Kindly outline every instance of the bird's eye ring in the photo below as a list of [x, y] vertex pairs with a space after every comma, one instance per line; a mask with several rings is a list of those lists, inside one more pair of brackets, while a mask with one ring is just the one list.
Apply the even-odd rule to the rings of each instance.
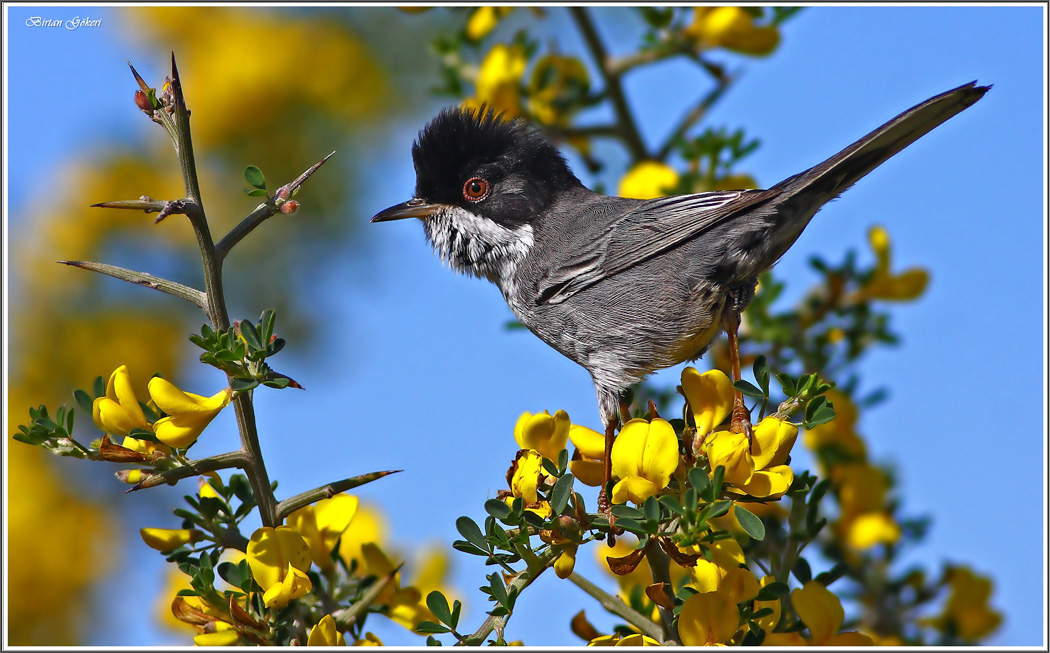
[[463, 195], [466, 200], [473, 202], [478, 202], [486, 198], [490, 191], [490, 185], [488, 181], [479, 177], [473, 177], [464, 184], [463, 191]]

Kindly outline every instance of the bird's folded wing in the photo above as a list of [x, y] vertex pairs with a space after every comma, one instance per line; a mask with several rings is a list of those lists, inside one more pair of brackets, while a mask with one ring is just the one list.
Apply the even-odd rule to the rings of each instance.
[[719, 191], [659, 198], [645, 202], [608, 225], [599, 236], [583, 246], [560, 266], [548, 272], [537, 287], [536, 305], [560, 303], [580, 291], [686, 241], [741, 212], [767, 200], [771, 195], [766, 191]]

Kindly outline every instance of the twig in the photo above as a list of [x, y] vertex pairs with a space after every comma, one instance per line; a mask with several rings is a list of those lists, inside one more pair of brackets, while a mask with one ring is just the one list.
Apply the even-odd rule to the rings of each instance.
[[[646, 548], [646, 554], [653, 581], [668, 587], [672, 586], [669, 572], [670, 558], [660, 547], [654, 543], [654, 539], [650, 539], [650, 544]], [[658, 611], [661, 618], [663, 633], [662, 641], [681, 644], [677, 631], [672, 625], [674, 614], [664, 606], [658, 605]]]
[[[560, 553], [556, 547], [551, 547], [537, 557], [536, 564], [525, 569], [512, 581], [507, 586], [508, 595], [513, 591], [519, 595], [527, 587], [545, 570], [552, 565]], [[473, 634], [463, 637], [455, 646], [479, 646], [492, 631], [497, 629], [501, 632], [511, 614], [501, 616], [489, 616]]]
[[339, 631], [347, 630], [354, 624], [359, 616], [366, 612], [368, 607], [374, 602], [393, 581], [403, 565], [403, 563], [382, 578], [373, 586], [357, 601], [346, 609], [332, 615]]
[[635, 161], [649, 159], [648, 153], [629, 109], [619, 76], [610, 67], [610, 58], [586, 8], [576, 6], [569, 10], [604, 78], [606, 90], [616, 113], [621, 136]]
[[82, 269], [93, 271], [120, 279], [132, 283], [145, 286], [190, 302], [203, 310], [207, 311], [207, 298], [204, 292], [170, 280], [112, 265], [87, 261], [57, 261], [63, 264]]
[[[262, 204], [246, 217], [225, 236], [219, 242], [216, 246], [216, 255], [221, 262], [232, 248], [260, 224], [267, 219], [277, 213], [278, 207], [271, 201]], [[334, 151], [313, 165], [294, 180], [285, 186], [288, 190], [290, 195], [295, 193], [301, 185], [329, 159], [336, 153]]]
[[665, 160], [669, 155], [676, 142], [695, 124], [705, 116], [708, 111], [721, 97], [729, 87], [732, 80], [724, 76], [719, 78], [716, 87], [706, 94], [680, 121], [659, 151], [656, 158], [661, 161]]
[[662, 642], [663, 635], [659, 626], [650, 619], [630, 607], [621, 599], [608, 593], [574, 571], [569, 577], [569, 580], [595, 599], [609, 612], [623, 619], [640, 630], [642, 634]]
[[376, 472], [342, 480], [327, 484], [285, 499], [279, 502], [276, 507], [277, 522], [279, 523], [296, 510], [320, 500], [330, 498], [339, 493], [355, 488], [391, 474], [399, 472], [403, 470], [392, 470], [390, 471]]
[[245, 469], [248, 461], [243, 451], [236, 451], [191, 461], [184, 465], [157, 473], [152, 473], [126, 492], [131, 492], [149, 488], [164, 484], [171, 484], [182, 479], [221, 469], [236, 468]]

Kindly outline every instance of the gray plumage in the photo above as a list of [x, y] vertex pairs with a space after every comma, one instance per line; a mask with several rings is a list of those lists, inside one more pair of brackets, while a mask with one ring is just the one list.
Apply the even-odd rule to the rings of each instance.
[[507, 122], [489, 113], [445, 110], [423, 130], [413, 149], [417, 178], [416, 198], [378, 214], [372, 221], [419, 217], [436, 252], [456, 270], [494, 281], [519, 320], [541, 339], [589, 371], [594, 379], [604, 423], [615, 420], [621, 391], [656, 370], [698, 358], [721, 331], [727, 316], [741, 312], [750, 300], [758, 275], [776, 264], [820, 208], [912, 142], [979, 100], [989, 88], [970, 83], [932, 98], [903, 113], [824, 162], [765, 190], [712, 192], [642, 201], [599, 195], [582, 186], [556, 149], [520, 120]]

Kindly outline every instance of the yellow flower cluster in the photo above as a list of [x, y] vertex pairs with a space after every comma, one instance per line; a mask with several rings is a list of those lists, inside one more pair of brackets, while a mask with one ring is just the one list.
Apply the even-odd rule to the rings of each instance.
[[744, 7], [695, 7], [693, 22], [684, 29], [685, 36], [693, 38], [700, 48], [723, 48], [745, 54], [757, 56], [768, 55], [779, 45], [780, 35], [776, 27], [755, 25], [754, 16]]
[[887, 231], [882, 226], [873, 226], [869, 231], [869, 242], [876, 257], [876, 268], [872, 277], [857, 293], [853, 300], [872, 299], [887, 301], [912, 301], [921, 296], [929, 282], [929, 273], [925, 268], [913, 267], [896, 274], [890, 272], [891, 255], [890, 250], [890, 239]]
[[138, 451], [149, 452], [159, 450], [164, 454], [170, 453], [152, 443], [133, 437], [132, 432], [139, 430], [153, 433], [164, 446], [182, 449], [192, 445], [215, 416], [230, 402], [232, 391], [227, 388], [208, 398], [185, 392], [161, 377], [152, 377], [148, 386], [151, 399], [150, 406], [162, 410], [167, 415], [152, 424], [148, 422], [135, 394], [127, 366], [121, 364], [110, 376], [106, 386], [106, 394], [93, 401], [93, 419], [99, 429], [111, 435], [124, 436], [124, 447]]

